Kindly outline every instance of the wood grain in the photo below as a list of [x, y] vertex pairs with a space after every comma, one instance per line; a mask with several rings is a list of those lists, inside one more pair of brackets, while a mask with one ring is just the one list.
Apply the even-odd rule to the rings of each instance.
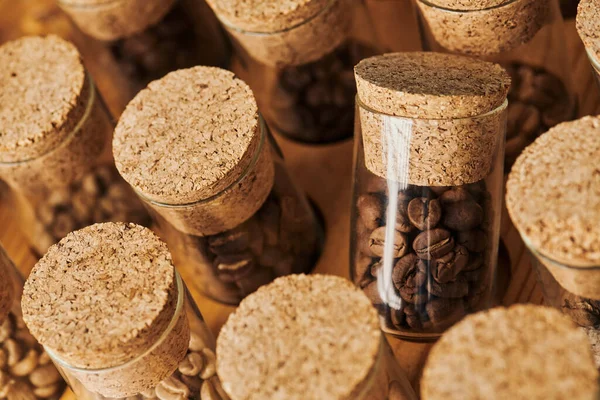
[[[350, 222], [349, 218], [352, 176], [352, 159], [353, 145], [351, 141], [320, 147], [306, 146], [278, 137], [278, 141], [285, 155], [288, 166], [299, 183], [320, 208], [325, 217], [327, 236], [324, 252], [314, 272], [348, 276]], [[0, 43], [25, 34], [56, 33], [73, 41], [81, 50], [87, 66], [94, 78], [112, 113], [117, 116], [127, 103], [127, 96], [118, 88], [123, 87], [124, 77], [120, 76], [102, 44], [85, 38], [71, 26], [68, 20], [56, 7], [53, 0], [0, 0]], [[414, 15], [414, 9], [410, 0], [364, 0], [365, 12], [364, 18], [376, 27], [373, 35], [384, 51], [415, 50], [420, 46]], [[509, 249], [511, 259], [512, 279], [501, 303], [507, 305], [522, 302], [542, 303], [542, 296], [532, 271], [528, 256], [518, 234], [504, 214], [502, 236]], [[600, 111], [600, 97], [590, 66], [575, 31], [573, 21], [566, 24], [567, 49], [573, 78], [576, 84], [581, 116]], [[36, 260], [17, 227], [14, 209], [7, 197], [0, 199], [0, 240], [24, 275], [28, 273]], [[416, 387], [430, 344], [413, 343], [391, 338], [390, 342], [399, 361]], [[218, 304], [197, 293], [193, 294], [209, 326], [216, 335], [233, 308]], [[71, 393], [66, 393], [64, 399], [74, 398]]]

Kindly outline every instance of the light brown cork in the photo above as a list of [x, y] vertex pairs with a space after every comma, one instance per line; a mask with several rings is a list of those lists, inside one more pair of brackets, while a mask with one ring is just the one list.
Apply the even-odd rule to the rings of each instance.
[[598, 397], [598, 372], [595, 367], [587, 337], [570, 319], [555, 309], [531, 305], [516, 305], [509, 308], [498, 308], [468, 316], [445, 333], [432, 349], [425, 366], [421, 384], [422, 400], [448, 400], [503, 399], [522, 400], [571, 399], [591, 400]]
[[300, 65], [316, 61], [332, 52], [346, 40], [351, 29], [353, 0], [283, 0], [279, 1], [243, 0], [208, 0], [216, 14], [224, 25], [238, 46], [253, 58], [266, 65], [279, 67]]
[[14, 265], [6, 253], [6, 252], [0, 244], [0, 277], [2, 277], [0, 280], [0, 325], [2, 324], [13, 306], [15, 299], [15, 288], [12, 279], [10, 278], [14, 273], [8, 269], [15, 269]]
[[515, 0], [506, 2], [499, 6], [482, 9], [473, 8], [469, 11], [460, 11], [464, 8], [457, 3], [454, 9], [449, 3], [448, 8], [441, 8], [424, 1], [418, 0], [417, 4], [429, 30], [428, 34], [432, 36], [439, 45], [448, 50], [458, 53], [476, 55], [493, 55], [511, 50], [530, 41], [542, 27], [550, 22], [554, 0]]
[[0, 162], [12, 162], [23, 161], [35, 158], [56, 148], [73, 130], [85, 112], [90, 90], [81, 58], [76, 48], [70, 43], [56, 36], [50, 35], [45, 37], [35, 36], [24, 37], [0, 46], [0, 132]]
[[578, 6], [576, 21], [576, 27], [580, 37], [585, 45], [590, 55], [595, 57], [596, 60], [600, 60], [600, 1], [596, 0], [582, 0]]
[[[514, 165], [508, 179], [506, 199], [509, 213], [515, 225], [527, 243], [537, 252], [545, 256], [540, 259], [565, 289], [580, 296], [596, 299], [600, 299], [600, 230], [598, 223], [600, 219], [600, 122], [600, 117], [585, 117], [578, 120], [557, 125], [539, 138], [523, 152]], [[560, 267], [559, 263], [577, 268]]]
[[[157, 211], [167, 217], [176, 214], [172, 219], [180, 221], [178, 228], [185, 232], [199, 235], [212, 234], [231, 228], [244, 221], [260, 208], [273, 184], [273, 167], [269, 146], [265, 144], [255, 99], [249, 87], [231, 72], [213, 67], [197, 67], [174, 72], [152, 83], [131, 101], [121, 116], [114, 134], [113, 149], [117, 168], [126, 181], [150, 202], [179, 206], [175, 209], [154, 204]], [[236, 213], [228, 211], [238, 208]]]
[[[176, 313], [176, 309], [181, 301], [182, 291], [166, 245], [149, 229], [134, 224], [106, 223], [93, 225], [72, 233], [51, 248], [35, 266], [25, 285], [22, 301], [24, 320], [32, 334], [51, 354], [73, 367], [96, 370], [120, 366], [129, 362], [126, 367], [105, 371], [74, 371], [74, 375], [90, 390], [111, 397], [126, 397], [153, 387], [174, 372], [187, 350], [189, 341], [189, 327], [184, 313]], [[161, 343], [139, 359], [156, 342]]]
[[464, 11], [481, 10], [499, 6], [506, 3], [508, 3], [512, 0], [433, 0], [429, 2], [431, 5], [452, 10], [460, 10]]
[[158, 22], [172, 7], [176, 0], [59, 0], [58, 4], [74, 21], [83, 32], [99, 40], [114, 40], [128, 37], [143, 31], [148, 27]]
[[481, 180], [490, 173], [504, 133], [506, 114], [506, 97], [510, 83], [510, 76], [499, 65], [461, 56], [434, 53], [410, 52], [377, 56], [363, 60], [355, 68], [360, 109], [360, 120], [367, 168], [380, 177], [422, 186], [450, 186], [471, 183]]
[[217, 340], [217, 372], [225, 390], [232, 400], [269, 399], [305, 400], [320, 399], [355, 399], [363, 383], [375, 366], [382, 339], [377, 314], [366, 296], [348, 281], [339, 277], [320, 275], [293, 275], [278, 279], [244, 299], [238, 308], [228, 319]]

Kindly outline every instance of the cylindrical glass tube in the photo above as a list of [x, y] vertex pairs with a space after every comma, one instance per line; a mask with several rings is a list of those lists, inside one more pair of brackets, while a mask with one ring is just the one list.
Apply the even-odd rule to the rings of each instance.
[[576, 27], [580, 38], [585, 46], [587, 54], [594, 71], [598, 83], [600, 84], [600, 64], [598, 60], [600, 55], [600, 43], [597, 32], [600, 25], [599, 21], [600, 15], [600, 5], [596, 1], [588, 0], [582, 0], [577, 10], [576, 23]]
[[66, 386], [64, 381], [46, 353], [29, 332], [23, 321], [20, 304], [20, 298], [22, 291], [23, 281], [4, 249], [0, 245], [0, 275], [2, 279], [0, 286], [0, 397], [7, 399], [40, 399], [59, 400]]
[[461, 54], [497, 62], [507, 69], [512, 79], [512, 85], [508, 95], [509, 100], [507, 138], [505, 156], [507, 171], [524, 148], [540, 135], [557, 124], [575, 118], [577, 110], [576, 98], [568, 62], [563, 20], [557, 0], [512, 0], [482, 9], [472, 9], [444, 6], [442, 0], [417, 0], [425, 47], [431, 50]]
[[90, 0], [59, 0], [59, 5], [83, 32], [93, 38], [106, 42], [117, 64], [129, 82], [129, 98], [151, 81], [159, 78], [172, 71], [197, 65], [207, 65], [225, 67], [229, 64], [230, 45], [214, 14], [204, 0], [112, 0], [101, 2]]
[[[55, 37], [40, 38], [28, 37], [8, 44], [0, 48], [0, 54], [16, 59], [9, 67], [17, 78], [40, 69], [53, 71], [57, 82], [69, 84], [77, 81], [75, 77], [68, 83], [62, 80], [72, 71], [65, 71], [65, 65], [72, 60], [81, 71], [82, 83], [74, 105], [50, 95], [35, 97], [32, 93], [55, 85], [50, 75], [38, 76], [39, 81], [28, 80], [25, 91], [21, 90], [11, 104], [1, 104], [5, 111], [13, 116], [26, 112], [38, 117], [38, 121], [26, 129], [22, 120], [6, 118], [0, 128], [13, 135], [18, 144], [14, 149], [9, 141], [3, 145], [11, 149], [0, 155], [0, 175], [12, 189], [19, 224], [33, 248], [40, 256], [52, 245], [72, 231], [97, 222], [114, 221], [128, 221], [144, 224], [151, 222], [147, 212], [130, 187], [120, 177], [115, 167], [111, 152], [111, 143], [113, 123], [90, 77], [84, 70], [78, 55], [72, 45]], [[46, 110], [54, 108], [54, 114], [65, 113], [62, 124], [48, 117]], [[29, 51], [33, 45], [41, 59], [37, 65], [31, 63]], [[70, 89], [59, 84], [53, 89], [57, 94]], [[64, 59], [49, 59], [43, 52], [49, 52], [53, 56], [62, 56]], [[70, 52], [51, 50], [62, 45]]]
[[351, 137], [354, 118], [353, 100], [356, 93], [353, 71], [354, 65], [363, 58], [376, 53], [372, 41], [363, 39], [374, 35], [372, 28], [363, 22], [361, 36], [353, 34], [353, 14], [356, 7], [364, 7], [363, 2], [350, 0], [327, 0], [313, 3], [321, 6], [313, 10], [306, 10], [310, 5], [298, 6], [297, 13], [303, 12], [302, 16], [290, 16], [283, 12], [279, 17], [259, 24], [262, 17], [244, 8], [244, 2], [239, 2], [236, 16], [228, 9], [221, 8], [218, 1], [212, 2], [213, 8], [233, 40], [234, 48], [240, 60], [249, 84], [255, 91], [260, 108], [272, 131], [301, 142], [319, 144], [332, 142]]

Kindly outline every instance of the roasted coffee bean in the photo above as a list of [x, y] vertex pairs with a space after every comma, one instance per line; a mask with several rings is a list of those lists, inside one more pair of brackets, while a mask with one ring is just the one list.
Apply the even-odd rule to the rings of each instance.
[[447, 204], [444, 209], [443, 224], [448, 228], [459, 231], [467, 231], [475, 228], [483, 222], [484, 215], [482, 207], [474, 201], [469, 200]]
[[466, 313], [463, 300], [461, 299], [457, 300], [440, 298], [430, 299], [426, 306], [427, 314], [430, 320], [437, 329], [444, 329], [454, 324], [464, 317]]
[[392, 308], [388, 311], [390, 311], [390, 321], [393, 327], [397, 329], [402, 329], [405, 322], [405, 317], [404, 308], [397, 310]]
[[362, 256], [358, 256], [358, 258], [355, 262], [354, 274], [355, 282], [356, 283], [360, 282], [365, 276], [371, 277], [371, 268], [373, 264], [373, 261], [371, 257]]
[[410, 201], [407, 212], [409, 220], [414, 226], [420, 230], [425, 230], [434, 228], [440, 221], [442, 213], [442, 209], [440, 203], [437, 199], [431, 200], [422, 197], [420, 198], [416, 198]]
[[373, 263], [370, 267], [370, 276], [374, 278], [378, 278], [380, 276], [380, 272], [383, 266], [381, 261], [380, 261]]
[[457, 237], [457, 243], [462, 245], [466, 247], [470, 252], [481, 252], [485, 250], [487, 239], [486, 233], [480, 229], [475, 229], [468, 231], [462, 231], [458, 232]]
[[424, 326], [421, 314], [413, 305], [407, 305], [404, 310], [406, 322], [410, 328], [417, 330], [422, 330]]
[[468, 294], [469, 288], [467, 280], [463, 276], [459, 275], [455, 281], [450, 282], [442, 284], [439, 283], [433, 279], [429, 279], [427, 283], [427, 289], [429, 293], [435, 296], [443, 298], [460, 298], [464, 297]]
[[226, 255], [234, 253], [235, 254], [243, 252], [249, 248], [250, 238], [249, 232], [240, 227], [209, 237], [208, 242], [210, 251], [217, 255]]
[[424, 262], [417, 257], [414, 253], [409, 253], [398, 260], [393, 268], [392, 275], [392, 281], [394, 285], [399, 291], [404, 290], [405, 292], [410, 294], [417, 293], [422, 286], [427, 282], [427, 267]]
[[462, 271], [469, 261], [469, 254], [465, 247], [461, 245], [456, 245], [452, 251], [441, 257], [431, 261], [430, 264], [431, 272], [434, 279], [439, 283], [444, 284], [455, 280], [458, 274]]
[[409, 218], [407, 214], [408, 212], [408, 202], [400, 202], [396, 215], [395, 230], [405, 233], [410, 233], [415, 229]]
[[480, 253], [470, 253], [469, 257], [469, 261], [465, 267], [462, 270], [466, 272], [473, 271], [477, 270], [481, 268], [483, 264], [483, 255]]
[[247, 276], [251, 273], [255, 266], [252, 254], [249, 252], [243, 252], [245, 253], [223, 255], [216, 257], [214, 263], [219, 279], [225, 282], [235, 282]]
[[381, 197], [376, 194], [367, 194], [359, 197], [357, 203], [358, 211], [360, 219], [366, 228], [373, 230], [377, 228], [383, 224], [383, 206]]
[[413, 248], [418, 257], [425, 260], [429, 260], [439, 258], [449, 253], [455, 247], [454, 239], [449, 231], [441, 228], [435, 228], [437, 229], [428, 230], [421, 233], [417, 236], [413, 242]]
[[440, 200], [442, 204], [447, 205], [445, 204], [455, 203], [468, 200], [472, 200], [473, 198], [470, 192], [464, 187], [457, 187], [446, 191], [440, 196]]
[[[371, 252], [374, 256], [381, 257], [384, 255], [385, 244], [386, 240], [386, 227], [382, 226], [374, 230], [369, 237], [369, 247]], [[408, 250], [408, 245], [406, 237], [394, 229], [393, 244], [393, 250], [392, 254], [393, 258], [398, 258], [404, 255]]]
[[561, 310], [573, 320], [577, 324], [584, 327], [600, 327], [600, 301], [583, 298], [568, 292], [564, 291], [562, 298]]
[[384, 303], [380, 295], [377, 281], [376, 280], [371, 282], [363, 288], [363, 290], [366, 295], [374, 306], [380, 306], [384, 305]]

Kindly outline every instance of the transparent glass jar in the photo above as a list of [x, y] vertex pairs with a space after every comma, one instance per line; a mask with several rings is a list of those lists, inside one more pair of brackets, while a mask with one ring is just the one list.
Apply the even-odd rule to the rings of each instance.
[[[368, 107], [357, 96], [357, 111], [360, 120], [356, 125], [354, 179], [351, 235], [350, 272], [353, 280], [367, 295], [378, 310], [383, 331], [407, 340], [434, 340], [466, 314], [490, 308], [494, 295], [503, 189], [503, 147], [507, 102], [485, 115], [455, 119], [413, 119], [383, 114]], [[431, 137], [429, 152], [436, 149], [435, 143], [448, 141], [440, 137], [450, 132], [455, 136], [467, 133], [476, 142], [488, 141], [481, 151], [473, 154], [472, 149], [451, 145], [445, 150], [450, 154], [427, 154], [428, 145], [420, 142], [422, 138]], [[435, 175], [440, 182], [450, 178], [456, 182], [452, 185], [424, 186], [411, 183], [420, 177]], [[365, 150], [365, 143], [383, 143], [381, 160], [375, 159]], [[382, 167], [387, 178], [374, 173], [373, 163]], [[411, 159], [420, 147], [421, 160]], [[472, 165], [479, 165], [479, 169], [470, 170]], [[459, 169], [451, 172], [449, 164]], [[371, 138], [363, 143], [365, 134]]]
[[594, 71], [594, 74], [596, 78], [596, 81], [600, 87], [600, 64], [597, 60], [593, 53], [593, 52], [588, 49], [585, 49], [591, 64]]
[[[252, 159], [242, 174], [233, 182], [214, 196], [192, 204], [167, 204], [157, 202], [146, 197], [138, 191], [138, 195], [147, 205], [163, 237], [171, 250], [175, 263], [186, 281], [202, 293], [219, 302], [236, 305], [246, 296], [277, 277], [297, 273], [308, 273], [313, 269], [321, 253], [324, 240], [324, 231], [304, 193], [299, 190], [287, 170], [281, 154], [266, 125], [260, 116], [260, 143], [253, 151]], [[247, 217], [248, 212], [241, 212], [241, 204], [253, 209], [255, 199], [250, 197], [255, 188], [246, 191], [239, 203], [235, 204], [236, 190], [250, 186], [261, 179], [268, 180], [262, 173], [273, 168], [274, 179], [272, 186], [263, 202], [257, 205], [258, 211]], [[220, 228], [211, 227], [210, 234], [196, 235], [200, 224], [204, 228], [214, 222], [215, 216], [224, 214], [242, 216], [233, 228], [225, 229], [227, 222], [219, 223]]]
[[23, 281], [4, 249], [0, 245], [0, 275], [2, 279], [0, 286], [0, 397], [7, 399], [44, 399], [57, 400], [61, 397], [66, 385], [64, 381], [41, 346], [29, 332], [23, 321], [20, 303]]
[[118, 221], [127, 221], [147, 225], [151, 223], [149, 215], [131, 188], [119, 175], [115, 167], [111, 149], [111, 141], [114, 124], [102, 100], [96, 91], [93, 81], [88, 75], [85, 83], [82, 106], [84, 110], [76, 121], [72, 121], [72, 130], [49, 151], [34, 158], [26, 158], [14, 161], [0, 162], [0, 177], [5, 180], [11, 189], [13, 202], [20, 227], [28, 239], [33, 250], [40, 256], [44, 254], [48, 248], [72, 231], [97, 222]]
[[[353, 99], [356, 93], [353, 69], [354, 65], [363, 58], [378, 53], [374, 46], [374, 33], [368, 23], [361, 23], [362, 32], [358, 35], [353, 28], [353, 13], [366, 11], [354, 9], [365, 6], [362, 1], [346, 0], [327, 0], [322, 8], [292, 23], [281, 22], [270, 29], [272, 21], [265, 21], [264, 25], [251, 24], [242, 18], [232, 22], [228, 11], [219, 9], [218, 1], [213, 1], [213, 8], [230, 35], [234, 44], [234, 50], [239, 58], [245, 78], [256, 94], [260, 109], [271, 129], [276, 133], [300, 142], [318, 144], [334, 142], [352, 137], [354, 117]], [[285, 19], [285, 14], [278, 19]]]
[[[175, 313], [162, 335], [152, 343], [148, 343], [148, 349], [123, 365], [105, 369], [95, 370], [82, 369], [71, 366], [52, 353], [48, 351], [52, 360], [64, 376], [78, 399], [88, 400], [109, 399], [178, 399], [227, 399], [221, 388], [216, 372], [216, 357], [214, 352], [215, 342], [199, 311], [180, 277], [177, 273], [177, 287], [178, 293]], [[134, 378], [145, 369], [144, 365], [154, 362], [160, 363], [160, 357], [168, 357], [169, 343], [173, 335], [185, 335], [185, 325], [189, 325], [189, 346], [185, 356], [179, 363], [178, 368], [155, 387], [138, 392], [134, 389], [137, 384], [133, 380], [130, 386], [123, 386], [123, 377]], [[121, 392], [120, 396], [114, 394]]]
[[560, 10], [558, 0], [512, 0], [502, 4], [479, 10], [463, 10], [439, 5], [442, 0], [417, 0], [423, 36], [424, 47], [430, 50], [461, 54], [496, 62], [506, 68], [512, 79], [512, 85], [508, 95], [509, 100], [505, 158], [505, 171], [509, 170], [519, 154], [540, 135], [559, 123], [574, 119], [577, 113], [577, 100], [574, 92], [567, 53], [564, 22]]
[[172, 71], [197, 65], [205, 65], [226, 67], [229, 62], [231, 47], [214, 14], [204, 0], [109, 0], [105, 1], [83, 0], [58, 0], [59, 5], [72, 19], [79, 29], [90, 37], [106, 42], [116, 63], [129, 83], [129, 99], [151, 81], [159, 78]]

